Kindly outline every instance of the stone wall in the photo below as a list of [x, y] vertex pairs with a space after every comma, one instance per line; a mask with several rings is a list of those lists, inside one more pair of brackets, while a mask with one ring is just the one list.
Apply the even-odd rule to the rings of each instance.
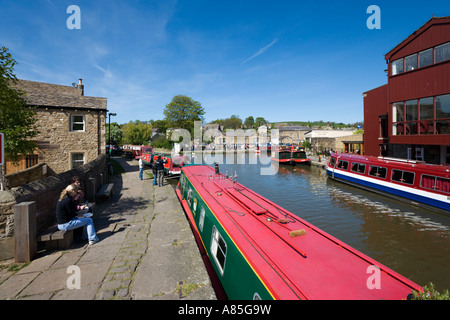
[[5, 191], [0, 191], [0, 237], [13, 237], [13, 220], [14, 215], [13, 208], [15, 204], [27, 201], [36, 201], [37, 214], [36, 212], [38, 234], [50, 226], [54, 224], [56, 220], [55, 216], [56, 204], [62, 190], [69, 184], [70, 180], [73, 176], [80, 176], [83, 182], [82, 187], [89, 201], [95, 201], [95, 195], [98, 190], [108, 179], [107, 172], [106, 155], [104, 154], [97, 157], [95, 160], [77, 168], [52, 176], [20, 186], [20, 187]]
[[34, 181], [42, 179], [48, 176], [47, 164], [41, 163], [30, 168], [17, 172], [11, 174], [7, 174], [5, 177], [7, 181], [7, 187], [13, 188]]
[[[50, 109], [36, 108], [37, 123], [40, 133], [36, 138], [39, 150], [39, 162], [45, 162], [48, 166], [51, 172], [58, 173], [64, 172], [72, 168], [71, 157], [73, 153], [80, 153], [84, 155], [84, 162], [87, 163], [94, 160], [101, 154], [106, 152], [105, 147], [106, 143], [105, 138], [105, 110], [98, 110], [86, 111], [63, 109]], [[71, 115], [77, 115], [84, 116], [84, 130], [80, 131], [71, 131]]]

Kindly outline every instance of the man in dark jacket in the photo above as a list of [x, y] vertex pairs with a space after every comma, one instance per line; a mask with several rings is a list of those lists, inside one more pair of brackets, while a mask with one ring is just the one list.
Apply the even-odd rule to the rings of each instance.
[[159, 187], [163, 186], [164, 167], [164, 164], [168, 162], [167, 161], [166, 159], [161, 157], [159, 155], [156, 161], [156, 166], [158, 183]]

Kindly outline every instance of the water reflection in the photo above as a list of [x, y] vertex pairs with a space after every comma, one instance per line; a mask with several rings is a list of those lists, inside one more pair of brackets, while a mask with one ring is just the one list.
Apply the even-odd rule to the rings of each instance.
[[261, 167], [268, 166], [257, 161], [252, 163], [248, 154], [230, 154], [220, 166], [220, 172], [236, 175], [239, 182], [353, 247], [421, 285], [433, 282], [438, 290], [450, 288], [449, 266], [450, 262], [450, 216], [417, 207], [383, 196], [328, 179], [325, 170], [312, 166], [280, 166], [275, 175], [260, 175]]

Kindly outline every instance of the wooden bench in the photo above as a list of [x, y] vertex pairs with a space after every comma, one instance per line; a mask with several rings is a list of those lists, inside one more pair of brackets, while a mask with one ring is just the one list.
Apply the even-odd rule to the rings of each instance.
[[104, 184], [101, 188], [97, 194], [97, 197], [102, 198], [107, 198], [109, 199], [112, 193], [114, 184], [112, 183], [108, 183], [110, 184]]
[[45, 231], [45, 232], [38, 236], [38, 241], [45, 242], [46, 249], [69, 249], [73, 242], [73, 230], [64, 231], [58, 230], [57, 225], [53, 225]]

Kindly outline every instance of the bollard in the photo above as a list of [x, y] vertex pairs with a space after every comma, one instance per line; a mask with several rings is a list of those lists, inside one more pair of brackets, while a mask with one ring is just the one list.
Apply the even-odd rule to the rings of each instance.
[[37, 241], [36, 218], [36, 202], [23, 202], [14, 206], [14, 226], [15, 248], [15, 262], [31, 262], [37, 251]]

